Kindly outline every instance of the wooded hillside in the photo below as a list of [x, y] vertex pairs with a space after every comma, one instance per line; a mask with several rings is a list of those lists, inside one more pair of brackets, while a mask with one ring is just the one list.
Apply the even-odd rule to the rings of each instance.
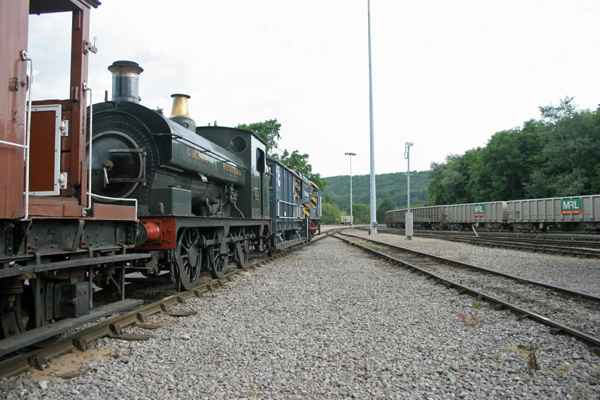
[[[400, 208], [405, 208], [407, 204], [407, 180], [406, 173], [399, 172], [386, 174], [376, 175], [376, 184], [377, 190], [376, 199], [378, 205], [387, 197]], [[323, 195], [328, 197], [330, 202], [337, 205], [344, 212], [350, 203], [350, 175], [339, 176], [324, 178], [322, 179], [327, 182]], [[420, 206], [425, 205], [427, 197], [427, 187], [431, 179], [428, 171], [411, 171], [411, 206]], [[353, 203], [370, 205], [370, 175], [355, 175], [353, 178]]]

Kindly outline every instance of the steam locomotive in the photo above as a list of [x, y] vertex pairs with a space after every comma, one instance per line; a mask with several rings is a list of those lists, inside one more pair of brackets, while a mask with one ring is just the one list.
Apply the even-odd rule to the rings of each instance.
[[[217, 126], [198, 127], [188, 113], [188, 95], [174, 94], [171, 118], [139, 104], [139, 76], [143, 69], [132, 61], [118, 61], [111, 65], [113, 98], [91, 105], [91, 89], [87, 81], [88, 55], [97, 51], [89, 39], [89, 11], [101, 4], [96, 0], [63, 0], [59, 2], [3, 0], [0, 24], [8, 28], [2, 31], [0, 70], [11, 82], [0, 98], [0, 167], [5, 173], [0, 176], [0, 356], [54, 336], [89, 321], [141, 304], [140, 300], [125, 299], [126, 273], [140, 272], [147, 276], [167, 275], [183, 289], [193, 289], [203, 271], [220, 278], [231, 260], [244, 268], [252, 250], [270, 252], [310, 240], [320, 229], [320, 191], [307, 177], [266, 156], [266, 143], [251, 131]], [[58, 12], [72, 12], [70, 99], [31, 101], [32, 61], [27, 55], [28, 15]], [[93, 308], [93, 292], [99, 288], [113, 288], [122, 300], [101, 308]]]
[[112, 203], [133, 202], [139, 221], [135, 252], [148, 252], [151, 258], [138, 260], [130, 269], [139, 268], [148, 277], [169, 269], [187, 291], [195, 286], [202, 271], [210, 272], [214, 278], [222, 277], [229, 258], [242, 268], [247, 264], [251, 245], [261, 252], [284, 248], [309, 240], [320, 227], [320, 198], [318, 188], [305, 176], [284, 166], [276, 160], [266, 157], [266, 143], [253, 132], [229, 127], [209, 126], [198, 127], [189, 114], [188, 95], [173, 94], [173, 108], [170, 118], [165, 118], [161, 111], [151, 110], [139, 104], [139, 74], [144, 71], [138, 64], [130, 61], [118, 61], [109, 67], [113, 75], [113, 99], [92, 107], [92, 191], [97, 202]]

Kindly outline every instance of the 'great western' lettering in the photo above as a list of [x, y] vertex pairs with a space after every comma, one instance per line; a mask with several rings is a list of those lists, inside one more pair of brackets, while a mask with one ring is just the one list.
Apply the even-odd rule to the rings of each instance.
[[192, 158], [201, 162], [207, 163], [208, 165], [208, 161], [200, 151], [193, 149], [188, 147], [186, 152], [188, 157]]
[[230, 165], [223, 163], [223, 169], [228, 172], [241, 177], [242, 175], [242, 171], [239, 169]]

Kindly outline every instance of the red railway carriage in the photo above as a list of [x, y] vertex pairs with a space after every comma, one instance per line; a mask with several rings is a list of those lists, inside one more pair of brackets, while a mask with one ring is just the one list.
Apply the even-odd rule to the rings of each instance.
[[[148, 256], [143, 254], [132, 256], [125, 251], [134, 246], [137, 231], [136, 208], [133, 202], [126, 204], [93, 204], [88, 177], [91, 173], [86, 159], [88, 118], [86, 112], [90, 97], [88, 78], [88, 57], [96, 50], [89, 40], [90, 11], [101, 4], [96, 0], [1, 0], [0, 5], [0, 69], [3, 84], [0, 88], [0, 337], [0, 355], [45, 338], [35, 329], [56, 321], [53, 330], [46, 330], [45, 335], [53, 336], [78, 324], [87, 318], [98, 318], [100, 313], [90, 313], [92, 306], [93, 278], [119, 286], [127, 261]], [[27, 55], [29, 14], [67, 12], [72, 13], [69, 99], [30, 101], [35, 88], [31, 73], [35, 62]], [[130, 306], [129, 302], [124, 301], [114, 305], [107, 313]], [[43, 65], [35, 64], [36, 70], [44, 69]]]

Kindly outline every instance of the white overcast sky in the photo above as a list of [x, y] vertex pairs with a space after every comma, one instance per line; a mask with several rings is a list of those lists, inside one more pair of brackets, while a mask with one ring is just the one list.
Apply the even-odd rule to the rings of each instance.
[[[277, 118], [282, 125], [279, 148], [309, 153], [313, 171], [324, 177], [349, 174], [349, 158], [344, 152], [357, 152], [352, 161], [353, 175], [370, 174], [370, 145], [367, 0], [306, 0], [301, 2], [284, 0], [170, 0], [101, 0], [102, 5], [91, 12], [91, 37], [97, 37], [98, 54], [90, 56], [90, 80], [95, 102], [103, 100], [105, 90], [111, 91], [111, 75], [106, 68], [116, 60], [134, 60], [145, 70], [140, 77], [141, 104], [171, 112], [171, 93], [189, 93], [191, 114], [200, 126], [216, 120], [222, 127]], [[411, 152], [411, 170], [428, 170], [431, 162], [443, 162], [446, 155], [485, 145], [494, 132], [521, 126], [526, 120], [539, 118], [539, 106], [556, 104], [566, 96], [573, 96], [580, 107], [595, 110], [600, 102], [600, 2], [583, 0], [423, 1], [371, 0], [375, 165], [376, 174], [406, 171], [407, 164], [403, 157], [405, 141], [415, 142]], [[35, 63], [34, 98], [67, 98], [68, 89], [67, 75], [59, 71], [68, 68], [68, 39], [70, 20], [67, 15], [31, 16], [29, 52]]]

